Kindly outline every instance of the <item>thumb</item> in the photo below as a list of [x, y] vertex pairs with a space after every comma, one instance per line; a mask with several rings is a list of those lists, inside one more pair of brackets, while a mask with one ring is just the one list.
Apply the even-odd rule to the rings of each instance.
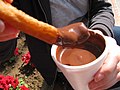
[[3, 21], [1, 19], [0, 22], [0, 32], [3, 32], [5, 28], [5, 25]]

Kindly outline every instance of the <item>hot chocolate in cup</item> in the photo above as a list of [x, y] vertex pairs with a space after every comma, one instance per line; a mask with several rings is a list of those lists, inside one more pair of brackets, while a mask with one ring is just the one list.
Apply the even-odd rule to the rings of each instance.
[[105, 37], [97, 33], [90, 31], [90, 35], [91, 34], [88, 40], [85, 42], [79, 45], [77, 45], [73, 47], [65, 47], [61, 46], [53, 45], [51, 49], [51, 53], [52, 57], [55, 62], [57, 66], [63, 73], [73, 88], [75, 90], [89, 90], [88, 85], [88, 83], [92, 80], [95, 73], [99, 70], [103, 63], [108, 53], [107, 43], [107, 39], [105, 39]]
[[77, 66], [87, 64], [95, 60], [102, 54], [105, 48], [105, 42], [104, 38], [100, 35], [91, 31], [91, 33], [90, 31], [91, 35], [89, 39], [85, 42], [81, 44], [78, 44], [74, 46], [70, 47], [59, 46], [57, 49], [56, 53], [56, 57], [59, 62], [66, 65], [73, 66]]

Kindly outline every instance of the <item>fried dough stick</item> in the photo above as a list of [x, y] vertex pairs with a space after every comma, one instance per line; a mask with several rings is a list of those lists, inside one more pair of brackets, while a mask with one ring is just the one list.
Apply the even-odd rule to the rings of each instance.
[[9, 23], [17, 29], [23, 31], [25, 33], [35, 37], [47, 43], [52, 44], [56, 43], [58, 36], [59, 38], [59, 33], [57, 29], [58, 28], [56, 28], [53, 26], [38, 20], [24, 13], [23, 11], [19, 10], [11, 5], [11, 4], [8, 3], [3, 1], [4, 0], [0, 0], [0, 19], [1, 19]]

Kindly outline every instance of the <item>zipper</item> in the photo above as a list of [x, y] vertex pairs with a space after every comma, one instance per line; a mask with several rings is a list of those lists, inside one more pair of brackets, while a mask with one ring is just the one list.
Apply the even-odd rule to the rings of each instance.
[[37, 0], [40, 7], [43, 12], [43, 13], [45, 17], [46, 22], [48, 23], [48, 21], [47, 16], [45, 10], [44, 10], [42, 5], [40, 1], [38, 0]]

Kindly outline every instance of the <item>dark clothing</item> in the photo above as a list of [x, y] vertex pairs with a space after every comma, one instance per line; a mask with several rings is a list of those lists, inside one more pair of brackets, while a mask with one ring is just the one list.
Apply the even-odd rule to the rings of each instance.
[[[28, 35], [26, 35], [26, 39], [29, 50], [31, 54], [31, 60], [35, 65], [38, 70], [39, 70], [43, 77], [49, 85], [52, 85], [55, 79], [55, 78], [57, 71], [56, 66], [51, 57], [50, 49], [51, 45], [48, 44], [33, 37]], [[85, 17], [87, 18], [88, 22], [87, 27], [88, 27], [94, 30], [100, 30], [106, 35], [112, 36], [113, 38], [112, 28], [114, 24], [113, 13], [111, 9], [111, 4], [107, 2], [105, 1], [107, 0], [89, 0], [89, 9], [87, 15]], [[50, 5], [49, 0], [14, 0], [14, 1], [13, 5], [20, 9], [31, 16], [37, 19], [47, 23], [52, 24], [52, 20], [51, 16]], [[14, 48], [13, 47], [12, 48], [13, 44], [11, 44], [12, 40], [11, 40], [6, 43], [10, 44], [6, 46], [6, 45], [3, 41], [2, 45], [3, 44], [0, 49], [0, 53], [8, 53], [6, 52], [10, 51], [12, 52]], [[5, 50], [1, 50], [2, 46], [7, 48]], [[10, 47], [11, 45], [11, 49], [6, 47]], [[15, 39], [14, 43], [16, 41]], [[1, 58], [0, 59], [1, 62]]]
[[17, 41], [16, 40], [18, 39], [16, 39], [11, 40], [3, 42], [0, 42], [0, 64], [1, 64], [8, 60], [14, 55], [14, 51], [16, 47], [17, 43]]

